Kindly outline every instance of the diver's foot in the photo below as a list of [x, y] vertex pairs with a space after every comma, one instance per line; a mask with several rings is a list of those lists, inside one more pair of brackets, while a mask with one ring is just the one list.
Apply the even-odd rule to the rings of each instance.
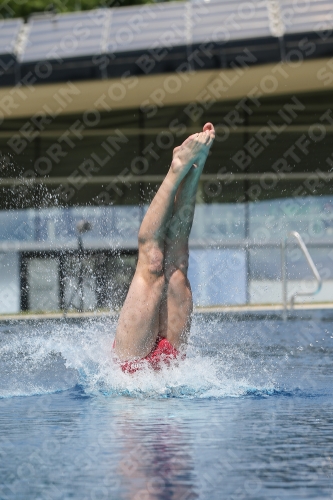
[[215, 139], [215, 129], [212, 123], [209, 122], [204, 125], [203, 130], [207, 135], [207, 139], [206, 148], [202, 149], [202, 150], [199, 155], [197, 160], [193, 166], [195, 171], [196, 169], [200, 170], [200, 174], [202, 172], [211, 147]]
[[181, 173], [184, 177], [193, 165], [196, 168], [202, 165], [202, 168], [215, 138], [215, 129], [211, 123], [206, 123], [201, 133], [193, 134], [186, 139], [181, 146], [175, 148], [173, 152], [173, 158], [171, 167], [174, 173]]

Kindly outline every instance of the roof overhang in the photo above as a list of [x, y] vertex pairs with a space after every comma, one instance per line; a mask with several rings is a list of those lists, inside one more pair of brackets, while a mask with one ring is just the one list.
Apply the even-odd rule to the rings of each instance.
[[0, 119], [8, 119], [30, 117], [36, 113], [45, 115], [78, 114], [93, 110], [105, 111], [140, 108], [149, 114], [158, 108], [176, 105], [187, 105], [193, 101], [210, 106], [216, 102], [240, 100], [247, 96], [257, 98], [288, 94], [327, 91], [333, 88], [333, 59], [324, 58], [304, 61], [300, 64], [281, 63], [267, 64], [258, 66], [238, 67], [234, 69], [203, 70], [195, 72], [163, 74], [125, 78], [68, 82], [51, 84], [27, 85], [0, 88]]

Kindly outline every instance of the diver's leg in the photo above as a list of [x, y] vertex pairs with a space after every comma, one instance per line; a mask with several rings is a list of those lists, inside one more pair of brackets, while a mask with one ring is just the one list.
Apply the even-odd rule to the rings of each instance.
[[191, 287], [187, 276], [189, 252], [188, 241], [193, 222], [197, 189], [199, 181], [207, 156], [209, 149], [214, 141], [215, 135], [214, 127], [210, 124], [206, 124], [203, 130], [207, 133], [207, 147], [199, 158], [196, 165], [192, 167], [182, 182], [177, 192], [174, 210], [166, 238], [165, 259], [164, 263], [166, 284], [164, 297], [160, 309], [160, 336], [165, 337], [177, 349], [187, 343], [187, 339], [190, 329], [193, 306]]
[[143, 220], [139, 233], [139, 255], [137, 267], [130, 288], [120, 315], [116, 335], [116, 342], [115, 349], [118, 356], [121, 360], [127, 360], [131, 358], [144, 357], [153, 350], [159, 330], [159, 313], [161, 301], [165, 287], [164, 264], [165, 256], [165, 241], [169, 224], [173, 211], [176, 193], [182, 181], [193, 164], [198, 158], [201, 151], [205, 146], [205, 138], [203, 133], [191, 136], [178, 148], [174, 150], [173, 160], [169, 171], [153, 200]]

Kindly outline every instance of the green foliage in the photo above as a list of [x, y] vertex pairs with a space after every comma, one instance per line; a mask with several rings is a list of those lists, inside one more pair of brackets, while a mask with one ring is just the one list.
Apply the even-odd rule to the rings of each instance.
[[149, 3], [154, 3], [154, 0], [52, 0], [0, 0], [0, 18], [25, 17], [25, 18], [34, 13], [47, 12], [56, 12], [61, 13], [85, 10], [89, 10], [102, 7], [116, 7], [130, 5], [137, 5]]

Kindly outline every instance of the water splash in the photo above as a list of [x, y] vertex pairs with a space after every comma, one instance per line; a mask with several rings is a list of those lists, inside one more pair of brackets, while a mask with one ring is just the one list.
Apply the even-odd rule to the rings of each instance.
[[[267, 396], [276, 394], [278, 389], [266, 372], [264, 384], [258, 384], [255, 378], [251, 359], [240, 352], [236, 355], [233, 350], [232, 357], [225, 346], [215, 355], [204, 353], [193, 344], [189, 346], [187, 358], [183, 361], [174, 363], [169, 367], [164, 367], [158, 372], [154, 371], [148, 366], [132, 375], [123, 373], [111, 356], [115, 325], [109, 321], [88, 321], [79, 323], [50, 322], [30, 324], [8, 329], [7, 333], [0, 333], [0, 370], [2, 374], [0, 389], [0, 398], [65, 391], [77, 386], [88, 396], [104, 395], [110, 397], [122, 396], [140, 398], [215, 398], [253, 396]], [[239, 370], [239, 359], [248, 364], [246, 369]]]

